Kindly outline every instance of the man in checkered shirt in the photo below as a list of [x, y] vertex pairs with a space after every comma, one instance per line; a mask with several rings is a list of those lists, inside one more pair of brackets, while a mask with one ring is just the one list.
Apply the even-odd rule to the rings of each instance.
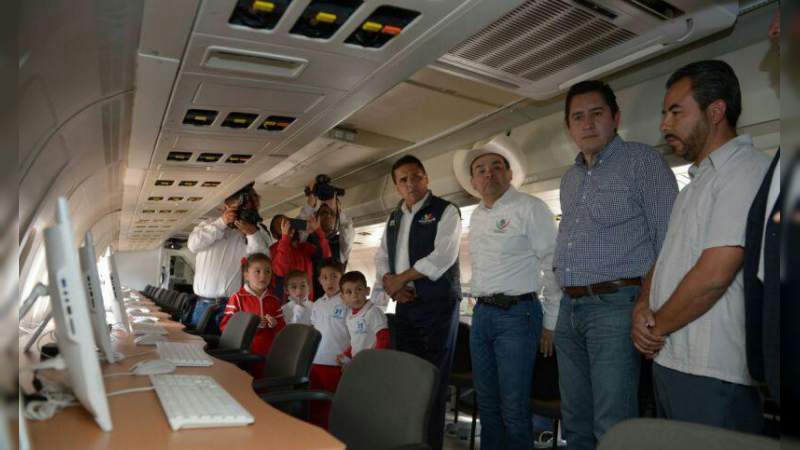
[[554, 334], [559, 371], [563, 421], [570, 450], [593, 449], [605, 432], [618, 422], [638, 415], [638, 387], [641, 359], [631, 340], [631, 313], [641, 287], [641, 281], [653, 267], [665, 236], [673, 203], [678, 191], [676, 179], [662, 155], [650, 146], [622, 140], [617, 134], [621, 116], [614, 92], [602, 81], [584, 81], [573, 86], [566, 96], [565, 117], [567, 128], [579, 151], [574, 164], [562, 178], [560, 189], [562, 214], [553, 266], [556, 277], [564, 293]]

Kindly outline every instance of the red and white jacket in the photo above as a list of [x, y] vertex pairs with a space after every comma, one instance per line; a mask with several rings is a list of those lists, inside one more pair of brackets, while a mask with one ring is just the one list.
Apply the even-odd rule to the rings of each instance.
[[225, 309], [225, 313], [220, 324], [220, 328], [223, 332], [229, 321], [236, 312], [243, 311], [252, 313], [262, 318], [267, 314], [277, 318], [277, 324], [273, 329], [265, 325], [258, 328], [251, 345], [251, 352], [257, 354], [266, 356], [277, 333], [285, 327], [285, 320], [282, 318], [280, 302], [266, 290], [261, 296], [256, 295], [246, 284], [229, 299]]

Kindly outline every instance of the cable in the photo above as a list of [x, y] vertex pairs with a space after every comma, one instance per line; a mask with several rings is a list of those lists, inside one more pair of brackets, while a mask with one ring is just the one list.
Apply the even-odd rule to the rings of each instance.
[[146, 386], [148, 387], [143, 387], [127, 389], [112, 392], [107, 394], [107, 397], [109, 397], [132, 393], [150, 391], [156, 389], [152, 386]]

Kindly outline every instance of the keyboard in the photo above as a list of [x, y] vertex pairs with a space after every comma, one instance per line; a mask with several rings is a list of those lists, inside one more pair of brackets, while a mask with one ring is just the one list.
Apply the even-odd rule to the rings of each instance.
[[213, 365], [213, 360], [207, 355], [203, 349], [203, 343], [167, 342], [156, 342], [157, 351], [160, 359], [168, 360], [178, 366], [186, 366], [207, 367]]
[[187, 375], [165, 374], [163, 375], [150, 375], [150, 380], [157, 394], [168, 421], [173, 430], [184, 428], [205, 428], [243, 426], [254, 422], [254, 417], [246, 410], [210, 376], [200, 375]]
[[136, 335], [151, 334], [166, 335], [167, 333], [166, 329], [159, 325], [143, 323], [131, 323], [132, 332]]

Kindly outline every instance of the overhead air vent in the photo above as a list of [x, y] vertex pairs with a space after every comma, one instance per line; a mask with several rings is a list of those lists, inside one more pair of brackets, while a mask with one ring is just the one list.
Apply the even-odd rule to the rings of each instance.
[[160, 196], [149, 196], [147, 200], [151, 202], [157, 202], [162, 201], [164, 197]]
[[218, 70], [231, 71], [273, 77], [292, 79], [296, 78], [301, 74], [308, 64], [308, 60], [288, 56], [237, 49], [226, 48], [211, 46], [206, 50], [203, 65], [208, 68]]
[[187, 198], [188, 203], [189, 202], [197, 202], [202, 200], [202, 197], [195, 196], [191, 196]]
[[170, 196], [168, 199], [168, 201], [177, 202], [181, 201], [185, 198], [181, 196]]
[[206, 181], [201, 184], [201, 187], [216, 187], [220, 185], [222, 183], [218, 181]]
[[230, 25], [239, 25], [256, 29], [273, 29], [285, 12], [292, 0], [238, 0], [235, 8], [229, 20]]
[[179, 186], [182, 187], [192, 187], [198, 184], [198, 181], [194, 180], [183, 180], [179, 182]]
[[288, 127], [296, 119], [292, 117], [280, 116], [268, 116], [264, 121], [258, 128], [262, 130], [275, 131], [281, 131]]
[[174, 182], [174, 180], [160, 179], [155, 181], [155, 186], [171, 186]]
[[493, 85], [520, 95], [541, 99], [551, 98], [575, 83], [590, 78], [598, 78], [667, 50], [675, 48], [731, 26], [737, 17], [738, 2], [734, 0], [717, 1], [707, 0], [671, 0], [671, 4], [662, 0], [528, 0], [487, 27], [450, 50], [433, 67], [443, 71]]
[[393, 38], [401, 33], [403, 29], [419, 15], [419, 12], [391, 6], [381, 6], [372, 13], [348, 38], [345, 42], [351, 44], [369, 48], [380, 48]]
[[158, 213], [163, 214], [171, 214], [172, 212], [172, 210], [168, 209], [162, 209], [158, 211], [160, 212]]
[[328, 39], [345, 23], [350, 16], [363, 2], [360, 0], [312, 0], [291, 30], [291, 33], [301, 35], [315, 39]]
[[217, 111], [196, 109], [191, 109], [187, 111], [182, 123], [186, 125], [203, 126], [208, 126], [212, 124], [217, 115]]
[[206, 163], [213, 163], [219, 161], [219, 159], [224, 155], [221, 153], [201, 153], [197, 158], [197, 162]]
[[168, 153], [167, 157], [167, 161], [183, 162], [187, 161], [191, 158], [192, 154], [191, 152], [172, 151]]
[[222, 125], [224, 127], [239, 129], [244, 129], [249, 127], [258, 116], [258, 114], [233, 112], [228, 114]]
[[225, 161], [225, 163], [232, 164], [243, 164], [245, 163], [252, 158], [252, 155], [246, 154], [231, 154]]

